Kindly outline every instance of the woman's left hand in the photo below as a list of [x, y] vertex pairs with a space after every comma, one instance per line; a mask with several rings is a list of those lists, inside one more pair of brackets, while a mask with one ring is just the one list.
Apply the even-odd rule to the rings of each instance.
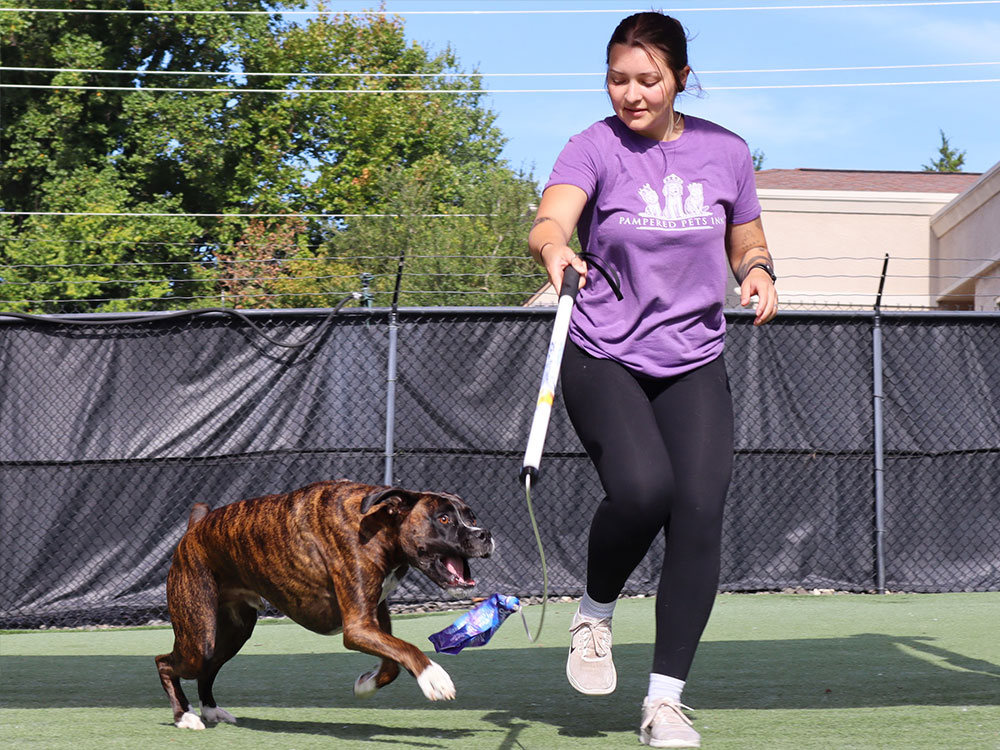
[[770, 276], [764, 269], [756, 268], [749, 272], [741, 285], [741, 306], [745, 307], [752, 303], [752, 296], [757, 296], [754, 324], [756, 326], [764, 325], [776, 316], [778, 307], [778, 295], [774, 284]]
[[740, 224], [728, 225], [726, 233], [726, 250], [735, 278], [742, 281], [740, 285], [741, 293], [741, 306], [745, 307], [749, 305], [753, 296], [757, 296], [754, 325], [759, 326], [768, 322], [777, 315], [778, 297], [772, 277], [764, 268], [755, 267], [758, 262], [773, 266], [764, 233], [760, 216], [752, 221]]

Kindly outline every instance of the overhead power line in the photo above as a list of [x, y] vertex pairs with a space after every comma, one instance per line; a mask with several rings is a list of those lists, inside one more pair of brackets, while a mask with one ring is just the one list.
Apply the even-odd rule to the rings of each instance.
[[[232, 16], [281, 15], [341, 16], [360, 15], [405, 16], [430, 15], [547, 15], [596, 14], [624, 14], [648, 11], [649, 8], [575, 9], [544, 8], [540, 9], [481, 9], [427, 10], [307, 10], [291, 9], [271, 11], [201, 10], [168, 9], [158, 10], [62, 8], [20, 8], [2, 7], [0, 12], [9, 11], [39, 13], [68, 13], [162, 15], [227, 15]], [[1000, 4], [1000, 0], [926, 0], [913, 2], [884, 2], [743, 6], [691, 7], [663, 8], [664, 12], [675, 13], [809, 10], [830, 10], [911, 7], [960, 6]]]
[[[45, 240], [36, 238], [0, 237], [0, 241], [15, 242], [19, 244], [45, 243], [63, 245], [85, 244], [90, 245], [116, 244], [125, 247], [154, 245], [159, 246], [186, 246], [194, 250], [204, 247], [233, 249], [242, 247], [259, 248], [274, 248], [273, 243], [237, 243], [111, 240]], [[166, 261], [148, 260], [60, 263], [12, 264], [0, 263], [0, 268], [20, 270], [103, 268], [135, 268], [201, 265], [205, 264], [204, 260], [193, 255], [187, 259]], [[214, 259], [209, 264], [215, 266], [231, 266], [261, 264], [305, 264], [340, 261], [383, 260], [388, 256], [382, 255], [338, 255], [327, 256], [275, 256], [267, 258], [237, 258], [224, 260]], [[853, 256], [781, 256], [782, 264], [793, 262], [824, 262], [842, 264], [846, 262], [883, 260], [881, 256], [864, 258]], [[523, 260], [528, 256], [462, 254], [462, 258], [481, 260]], [[979, 257], [952, 257], [949, 261], [980, 264], [992, 262], [993, 258]], [[893, 263], [930, 261], [928, 256], [897, 256], [893, 254]], [[410, 259], [435, 259], [443, 256], [416, 252], [406, 254]], [[295, 250], [300, 248], [295, 244], [289, 243], [277, 246], [277, 250]], [[324, 244], [308, 244], [307, 248], [323, 248]]]
[[[594, 71], [586, 73], [534, 72], [503, 73], [457, 72], [419, 73], [363, 72], [255, 72], [233, 71], [197, 71], [121, 69], [63, 68], [0, 66], [0, 71], [132, 75], [141, 76], [150, 75], [231, 77], [276, 77], [340, 78], [471, 78], [560, 77], [602, 77], [605, 73]], [[818, 67], [756, 69], [708, 70], [698, 70], [699, 75], [831, 72], [919, 69], [1000, 65], [1000, 61], [936, 63], [889, 65]]]
[[[177, 261], [134, 261], [44, 264], [0, 264], [0, 268], [8, 268], [14, 270], [62, 270], [96, 268], [120, 268], [143, 269], [153, 267], [179, 267], [186, 268], [193, 265], [218, 267], [256, 265], [296, 266], [310, 264], [386, 260], [386, 255], [336, 255], [319, 257], [289, 257], [220, 259], [216, 258], [209, 262], [195, 257]], [[472, 260], [526, 260], [528, 255], [513, 256], [504, 255], [462, 255], [461, 258]], [[443, 256], [411, 252], [406, 254], [410, 260], [425, 259], [438, 259]], [[267, 246], [248, 242], [247, 247], [257, 248]], [[118, 241], [123, 245], [138, 245], [151, 243], [129, 243], [125, 241]], [[233, 243], [224, 246], [232, 249], [237, 246]], [[898, 262], [908, 258], [893, 258]], [[214, 248], [214, 243], [204, 243]], [[170, 245], [178, 243], [154, 243]], [[921, 260], [921, 258], [913, 258], [909, 260]], [[23, 240], [30, 243], [34, 240]], [[311, 247], [322, 247], [320, 244]], [[288, 249], [296, 249], [291, 245]], [[982, 259], [971, 259], [977, 261]]]
[[291, 212], [281, 213], [150, 213], [138, 212], [134, 213], [124, 212], [71, 212], [0, 210], [0, 217], [17, 215], [22, 216], [62, 216], [95, 217], [180, 217], [215, 218], [324, 218], [337, 219], [360, 218], [484, 218], [495, 214], [399, 214], [380, 213], [360, 214], [296, 213]]
[[[163, 93], [272, 94], [369, 94], [408, 95], [439, 95], [561, 93], [605, 93], [605, 88], [538, 88], [516, 89], [261, 89], [254, 88], [142, 87], [87, 85], [21, 84], [0, 83], [0, 89], [42, 89]], [[1000, 78], [976, 79], [879, 82], [826, 83], [741, 85], [735, 86], [702, 86], [704, 91], [763, 90], [823, 88], [847, 88], [996, 83], [1000, 82]]]

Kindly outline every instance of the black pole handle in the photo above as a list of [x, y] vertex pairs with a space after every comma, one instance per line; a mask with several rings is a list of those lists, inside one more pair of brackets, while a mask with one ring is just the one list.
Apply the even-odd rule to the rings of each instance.
[[571, 265], [567, 265], [564, 269], [562, 283], [560, 291], [560, 296], [569, 295], [575, 299], [579, 290], [579, 283], [580, 275], [576, 268]]

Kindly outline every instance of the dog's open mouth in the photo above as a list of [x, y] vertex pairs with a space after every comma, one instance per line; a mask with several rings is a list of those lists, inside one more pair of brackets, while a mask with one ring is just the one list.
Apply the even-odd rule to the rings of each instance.
[[442, 555], [435, 558], [434, 565], [438, 574], [439, 582], [444, 588], [470, 588], [476, 585], [476, 581], [471, 576], [471, 570], [467, 559], [453, 555]]

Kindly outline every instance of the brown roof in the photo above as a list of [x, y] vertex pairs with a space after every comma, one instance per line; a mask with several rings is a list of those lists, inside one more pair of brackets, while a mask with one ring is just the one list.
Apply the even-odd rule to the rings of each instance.
[[865, 171], [810, 169], [770, 169], [756, 172], [756, 184], [759, 189], [786, 189], [893, 192], [961, 193], [970, 187], [982, 176], [978, 173], [950, 173], [894, 171]]

